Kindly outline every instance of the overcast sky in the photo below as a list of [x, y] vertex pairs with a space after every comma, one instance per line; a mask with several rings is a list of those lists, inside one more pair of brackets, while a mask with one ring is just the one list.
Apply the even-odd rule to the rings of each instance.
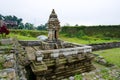
[[27, 22], [29, 22], [36, 25], [43, 24], [47, 22], [48, 20], [48, 18], [52, 10], [52, 9], [56, 9], [55, 10], [62, 25], [69, 23], [71, 25], [79, 24], [80, 25], [99, 25], [120, 24], [120, 0], [0, 0], [0, 14], [4, 15], [14, 15], [20, 18], [22, 18], [24, 23]]

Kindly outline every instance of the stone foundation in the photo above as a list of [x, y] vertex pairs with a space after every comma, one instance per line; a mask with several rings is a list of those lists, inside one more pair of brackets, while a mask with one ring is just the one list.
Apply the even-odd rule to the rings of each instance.
[[[93, 52], [95, 50], [101, 50], [105, 49], [116, 48], [120, 47], [120, 42], [111, 42], [107, 43], [103, 43], [93, 44], [89, 44], [87, 45], [92, 46], [92, 47]], [[19, 41], [22, 46], [30, 46], [28, 45], [33, 46], [37, 46], [41, 45], [41, 42], [39, 41]], [[73, 43], [69, 44], [65, 44], [67, 45], [68, 45], [68, 46], [72, 44]], [[76, 45], [77, 45], [77, 44], [76, 43]]]
[[[91, 52], [92, 52], [92, 47], [90, 46], [74, 44], [66, 42], [60, 41], [57, 42], [39, 42], [39, 44], [41, 43], [41, 45], [37, 46], [33, 44], [34, 45], [28, 46], [24, 45], [26, 52], [27, 50], [27, 55], [30, 62], [31, 62], [30, 66], [32, 70], [32, 71], [36, 76], [36, 80], [60, 80], [74, 75], [78, 73], [88, 72], [94, 69], [95, 69], [91, 62], [94, 57], [93, 56]], [[26, 43], [28, 43], [27, 41]]]

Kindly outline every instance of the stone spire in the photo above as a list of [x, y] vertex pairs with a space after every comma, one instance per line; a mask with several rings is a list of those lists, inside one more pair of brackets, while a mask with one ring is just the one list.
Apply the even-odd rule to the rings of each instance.
[[60, 23], [57, 17], [57, 14], [56, 14], [54, 9], [53, 9], [49, 17], [48, 24], [48, 40], [51, 41], [57, 41], [58, 39], [59, 32], [60, 28]]

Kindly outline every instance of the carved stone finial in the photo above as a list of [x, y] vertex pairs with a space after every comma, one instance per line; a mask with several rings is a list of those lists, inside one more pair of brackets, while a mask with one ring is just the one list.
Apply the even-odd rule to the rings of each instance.
[[55, 14], [55, 10], [53, 8], [52, 13]]

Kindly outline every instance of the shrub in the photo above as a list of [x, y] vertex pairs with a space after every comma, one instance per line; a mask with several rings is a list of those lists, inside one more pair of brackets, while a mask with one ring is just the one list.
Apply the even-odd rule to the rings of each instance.
[[0, 27], [0, 33], [2, 36], [2, 38], [5, 38], [7, 34], [8, 36], [9, 32], [9, 31], [6, 27], [6, 25], [2, 25], [4, 26]]
[[74, 37], [72, 36], [76, 37], [80, 37], [85, 35], [90, 36], [96, 36], [98, 38], [110, 37], [111, 38], [120, 38], [120, 25], [111, 25], [113, 26], [107, 25], [108, 26], [102, 25], [104, 26], [83, 26], [85, 27], [80, 26], [76, 27], [77, 26], [71, 26], [73, 27], [69, 26], [62, 27], [61, 32], [62, 33], [67, 34], [68, 38], [69, 36], [72, 37], [70, 36]]
[[40, 35], [47, 35], [47, 32], [45, 31], [41, 31], [29, 30], [12, 30], [14, 29], [10, 30], [12, 32], [10, 33], [18, 34], [24, 36], [32, 37], [36, 37]]

